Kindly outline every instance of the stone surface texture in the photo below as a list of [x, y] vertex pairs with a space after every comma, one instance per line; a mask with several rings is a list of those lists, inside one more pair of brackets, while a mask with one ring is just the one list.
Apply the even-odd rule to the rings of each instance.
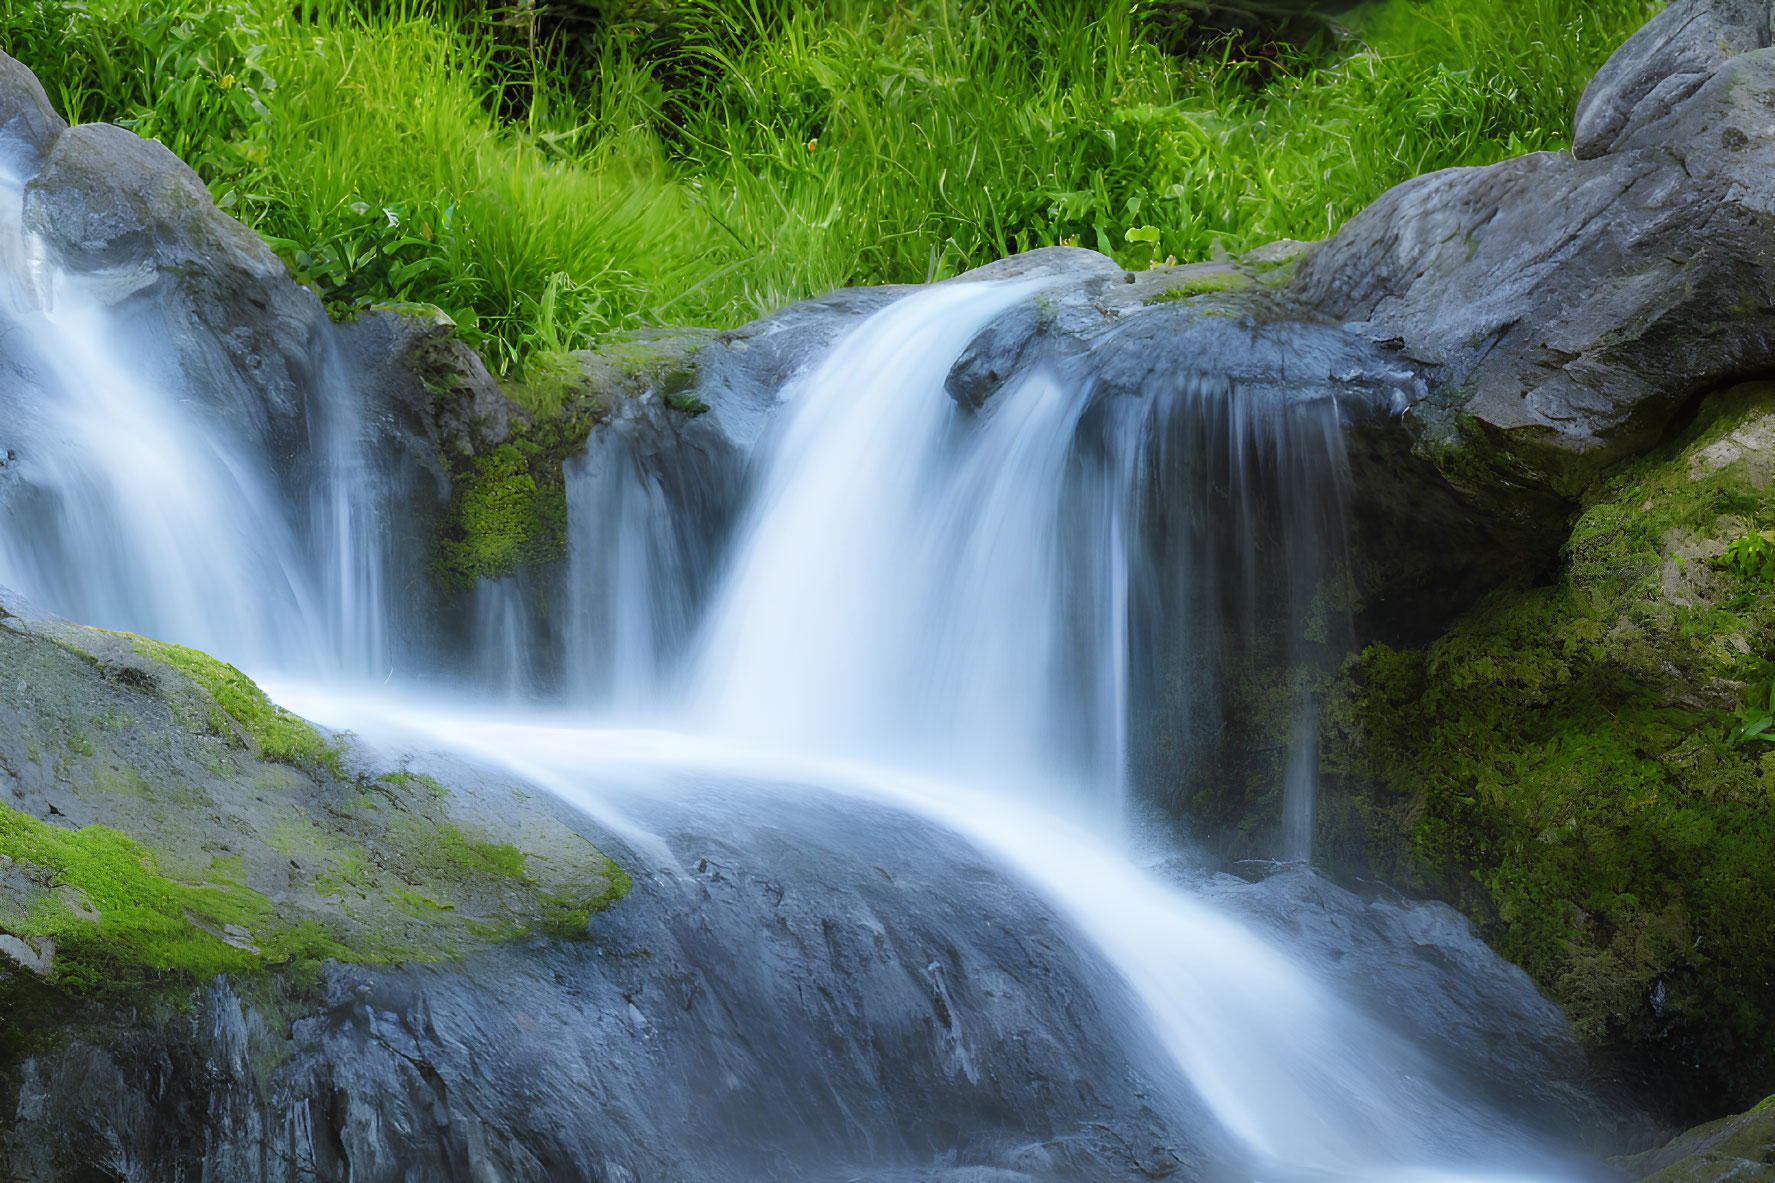
[[[1691, 59], [1711, 63], [1692, 85], [1639, 102], [1608, 140], [1606, 153], [1537, 153], [1483, 168], [1454, 169], [1414, 179], [1392, 190], [1298, 263], [1287, 294], [1304, 310], [1333, 319], [1427, 372], [1431, 393], [1405, 414], [1415, 445], [1472, 504], [1503, 522], [1528, 524], [1571, 501], [1604, 466], [1653, 445], [1700, 393], [1767, 370], [1775, 351], [1775, 51], [1753, 45], [1767, 40], [1766, 12], [1758, 18], [1749, 4], [1674, 5], [1601, 76], [1585, 110], [1599, 110], [1623, 72], [1689, 70]], [[1742, 44], [1746, 51], [1711, 60]]]
[[33, 172], [67, 125], [54, 109], [41, 84], [29, 68], [4, 53], [0, 53], [0, 168], [22, 178]]

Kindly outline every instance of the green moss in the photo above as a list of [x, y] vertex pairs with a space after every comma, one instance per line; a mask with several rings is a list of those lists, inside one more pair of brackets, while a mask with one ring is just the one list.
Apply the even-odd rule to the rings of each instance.
[[522, 371], [505, 382], [505, 392], [512, 401], [529, 412], [533, 422], [549, 422], [565, 415], [600, 417], [608, 414], [609, 409], [603, 392], [590, 388], [582, 362], [582, 353], [539, 350], [524, 358]]
[[584, 937], [592, 914], [605, 909], [623, 898], [632, 887], [632, 878], [620, 867], [612, 862], [608, 871], [609, 885], [600, 895], [582, 899], [567, 895], [547, 895], [543, 897], [544, 913], [538, 927], [548, 935], [561, 939], [580, 939]]
[[1142, 304], [1151, 305], [1186, 300], [1199, 295], [1224, 292], [1250, 286], [1250, 277], [1227, 269], [1181, 280], [1175, 285], [1146, 298]]
[[522, 450], [508, 442], [474, 461], [466, 475], [457, 481], [438, 555], [439, 572], [452, 584], [465, 587], [477, 579], [504, 576], [520, 566], [551, 561], [565, 553], [566, 512], [564, 483], [546, 489], [540, 487]]
[[[712, 334], [697, 330], [617, 336], [599, 340], [597, 352], [554, 347], [529, 354], [518, 372], [505, 374], [502, 390], [512, 406], [506, 438], [493, 445], [479, 438], [447, 439], [439, 457], [450, 477], [452, 499], [438, 527], [433, 568], [445, 585], [457, 588], [557, 561], [566, 553], [565, 463], [582, 450], [593, 428], [608, 420], [619, 401], [652, 394], [677, 413], [694, 416], [711, 409], [692, 392], [696, 371], [692, 359]], [[474, 357], [465, 344], [434, 327], [409, 352], [408, 363], [425, 384], [442, 419], [464, 418], [486, 376], [475, 382], [465, 369]]]
[[444, 825], [434, 829], [439, 848], [447, 859], [460, 868], [470, 871], [520, 878], [524, 875], [525, 854], [509, 843], [494, 843], [466, 837], [456, 826]]
[[694, 395], [687, 392], [666, 393], [663, 398], [666, 405], [674, 410], [687, 415], [694, 416], [706, 413], [711, 409], [710, 405]]
[[[337, 775], [343, 775], [341, 752], [310, 724], [272, 702], [259, 687], [235, 667], [194, 649], [131, 635], [130, 639], [141, 655], [179, 670], [209, 692], [218, 710], [250, 736], [261, 758], [291, 765], [316, 764]], [[224, 735], [230, 731], [223, 717], [212, 716], [212, 729]]]
[[384, 783], [401, 787], [414, 783], [422, 785], [433, 799], [442, 799], [450, 796], [450, 789], [428, 774], [397, 771], [385, 774], [378, 779]]
[[1722, 1102], [1775, 1066], [1775, 859], [1775, 764], [1764, 745], [1735, 742], [1737, 719], [1754, 699], [1766, 703], [1775, 666], [1775, 585], [1743, 582], [1706, 562], [1748, 526], [1775, 522], [1766, 438], [1775, 438], [1775, 390], [1757, 386], [1712, 400], [1681, 440], [1607, 475], [1574, 525], [1552, 584], [1503, 588], [1432, 645], [1412, 651], [1373, 646], [1352, 662], [1334, 696], [1326, 770], [1360, 820], [1365, 861], [1377, 871], [1463, 906], [1499, 950], [1525, 968], [1571, 1015], [1578, 1034], [1687, 1076], [1688, 1095]]
[[173, 971], [200, 978], [252, 968], [260, 961], [257, 953], [230, 945], [200, 925], [252, 927], [263, 923], [273, 911], [266, 897], [236, 885], [191, 887], [162, 876], [154, 853], [122, 832], [96, 825], [70, 831], [55, 827], [5, 806], [0, 806], [0, 851], [18, 864], [44, 888], [23, 913], [4, 917], [0, 924], [19, 935], [56, 941], [55, 976], [59, 984], [85, 992], [102, 991], [138, 981], [143, 970]]

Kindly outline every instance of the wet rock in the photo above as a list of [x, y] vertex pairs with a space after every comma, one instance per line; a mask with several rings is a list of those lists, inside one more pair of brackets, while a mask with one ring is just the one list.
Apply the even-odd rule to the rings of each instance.
[[349, 367], [361, 389], [375, 404], [397, 411], [405, 427], [424, 438], [427, 452], [477, 455], [509, 439], [514, 415], [519, 413], [477, 353], [460, 340], [449, 317], [429, 306], [375, 308], [338, 327], [337, 333], [351, 359]]
[[57, 137], [67, 129], [67, 124], [55, 111], [39, 81], [28, 68], [4, 53], [0, 53], [0, 170], [7, 170], [22, 178], [31, 175], [50, 151]]
[[[1775, 384], [1759, 381], [1707, 397], [1671, 445], [1621, 467], [1588, 498], [1557, 568], [1545, 579], [1502, 587], [1456, 627], [1419, 650], [1376, 647], [1346, 667], [1329, 700], [1321, 749], [1316, 858], [1321, 866], [1382, 878], [1406, 890], [1438, 894], [1461, 907], [1499, 947], [1513, 949], [1584, 1040], [1603, 1046], [1668, 1116], [1688, 1122], [1730, 1111], [1766, 1090], [1775, 1070], [1765, 1031], [1775, 1008], [1767, 967], [1775, 962], [1775, 928], [1765, 919], [1775, 873], [1764, 852], [1775, 845], [1775, 761], [1762, 744], [1715, 738], [1759, 716], [1770, 692], [1766, 654], [1775, 649], [1775, 583], [1719, 561], [1733, 543], [1758, 530], [1775, 509]], [[1648, 876], [1634, 851], [1675, 849], [1670, 835], [1691, 824], [1697, 840], [1682, 871], [1661, 855], [1658, 874]], [[1685, 802], [1677, 815], [1636, 810], [1632, 802], [1652, 798]], [[1580, 911], [1565, 885], [1579, 878], [1589, 885]], [[1543, 893], [1521, 890], [1525, 882], [1557, 885]], [[1440, 849], [1431, 835], [1461, 836]]]
[[[1431, 374], [1431, 391], [1405, 415], [1416, 446], [1472, 504], [1507, 528], [1557, 533], [1567, 505], [1604, 466], [1652, 446], [1696, 396], [1767, 366], [1775, 356], [1775, 182], [1775, 128], [1767, 114], [1775, 95], [1775, 51], [1761, 49], [1726, 59], [1671, 107], [1658, 97], [1615, 133], [1609, 154], [1590, 159], [1541, 152], [1484, 168], [1446, 170], [1399, 185], [1300, 261], [1285, 294], [1305, 310], [1332, 318]], [[1646, 43], [1665, 47], [1646, 61], [1673, 69], [1685, 46], [1714, 45], [1718, 28], [1712, 16], [1681, 21], [1681, 14], [1728, 12], [1680, 5]]]
[[1770, 46], [1770, 8], [1768, 0], [1678, 0], [1656, 15], [1615, 52], [1586, 87], [1576, 111], [1572, 153], [1580, 159], [1591, 159], [1615, 150], [1632, 132], [1684, 103], [1732, 56]]
[[195, 391], [221, 392], [217, 409], [248, 423], [278, 451], [296, 451], [307, 402], [322, 379], [322, 339], [330, 324], [317, 296], [292, 282], [281, 260], [252, 232], [216, 207], [204, 182], [166, 147], [109, 124], [87, 124], [63, 132], [25, 192], [25, 228], [41, 237], [62, 266], [106, 288], [112, 301], [128, 300], [152, 326], [144, 330], [172, 342]]
[[1775, 1097], [1770, 1097], [1747, 1112], [1708, 1123], [1680, 1135], [1661, 1148], [1632, 1156], [1610, 1160], [1625, 1178], [1646, 1183], [1767, 1183], [1775, 1178]]
[[0, 933], [0, 952], [19, 966], [43, 977], [48, 977], [54, 966], [55, 943], [52, 938], [40, 938], [33, 943], [7, 933]]
[[1585, 1055], [1560, 1008], [1541, 995], [1527, 973], [1500, 958], [1477, 937], [1470, 922], [1445, 903], [1408, 899], [1374, 882], [1361, 883], [1361, 894], [1333, 883], [1311, 869], [1274, 869], [1254, 884], [1224, 873], [1204, 882], [1179, 869], [1178, 875], [1222, 906], [1284, 939], [1290, 949], [1311, 950], [1316, 963], [1369, 1013], [1450, 1064], [1459, 1063], [1463, 1085], [1530, 1128], [1578, 1128], [1591, 1134], [1594, 1152], [1652, 1142], [1660, 1127]]

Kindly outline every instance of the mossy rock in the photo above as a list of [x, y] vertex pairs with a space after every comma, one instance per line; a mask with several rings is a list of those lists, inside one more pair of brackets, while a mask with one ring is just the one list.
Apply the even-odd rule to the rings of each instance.
[[[532, 355], [522, 372], [510, 376], [503, 393], [510, 406], [498, 441], [445, 448], [442, 457], [451, 484], [451, 497], [439, 527], [434, 570], [447, 587], [465, 588], [482, 579], [495, 579], [558, 561], [567, 553], [566, 463], [583, 449], [591, 432], [610, 419], [625, 400], [657, 396], [671, 410], [691, 417], [710, 410], [694, 393], [694, 355], [708, 335], [686, 331], [672, 334], [639, 334], [602, 343], [598, 351]], [[444, 403], [462, 398], [454, 378], [438, 386], [434, 396]], [[428, 367], [432, 353], [424, 353], [413, 364]]]
[[23, 1004], [48, 989], [65, 1001], [136, 1002], [143, 990], [186, 989], [219, 973], [305, 975], [325, 959], [374, 964], [454, 958], [527, 933], [581, 939], [592, 914], [623, 896], [630, 878], [572, 827], [573, 816], [509, 784], [446, 785], [428, 774], [363, 767], [347, 737], [326, 735], [275, 704], [238, 670], [194, 650], [36, 617], [13, 601], [0, 615], [0, 765], [10, 777], [11, 798], [0, 806], [0, 995]]
[[1627, 1178], [1647, 1183], [1768, 1183], [1775, 1178], [1775, 1095], [1744, 1113], [1715, 1121], [1684, 1133], [1664, 1146], [1641, 1154], [1610, 1160]]
[[1717, 1112], [1762, 1091], [1775, 1058], [1775, 745], [1743, 737], [1743, 721], [1769, 702], [1775, 671], [1775, 581], [1740, 579], [1717, 561], [1734, 539], [1775, 524], [1775, 384], [1744, 385], [1709, 399], [1685, 433], [1656, 452], [1611, 470], [1586, 497], [1552, 581], [1505, 587], [1431, 645], [1412, 650], [1375, 645], [1351, 663], [1333, 691], [1321, 772], [1329, 801], [1317, 840], [1357, 866], [1463, 907], [1491, 941], [1567, 1009], [1580, 1036], [1667, 1080], [1701, 1112]]

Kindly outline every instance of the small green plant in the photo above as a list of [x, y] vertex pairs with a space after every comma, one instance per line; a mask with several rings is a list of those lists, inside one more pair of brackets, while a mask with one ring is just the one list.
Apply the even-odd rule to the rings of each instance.
[[1737, 723], [1728, 734], [1728, 743], [1735, 748], [1756, 739], [1775, 744], [1775, 732], [1770, 729], [1775, 726], [1775, 678], [1767, 686], [1758, 688], [1754, 693], [1750, 705], [1740, 709]]
[[1729, 544], [1720, 558], [1720, 566], [1746, 581], [1775, 581], [1775, 542], [1768, 532], [1748, 531]]

